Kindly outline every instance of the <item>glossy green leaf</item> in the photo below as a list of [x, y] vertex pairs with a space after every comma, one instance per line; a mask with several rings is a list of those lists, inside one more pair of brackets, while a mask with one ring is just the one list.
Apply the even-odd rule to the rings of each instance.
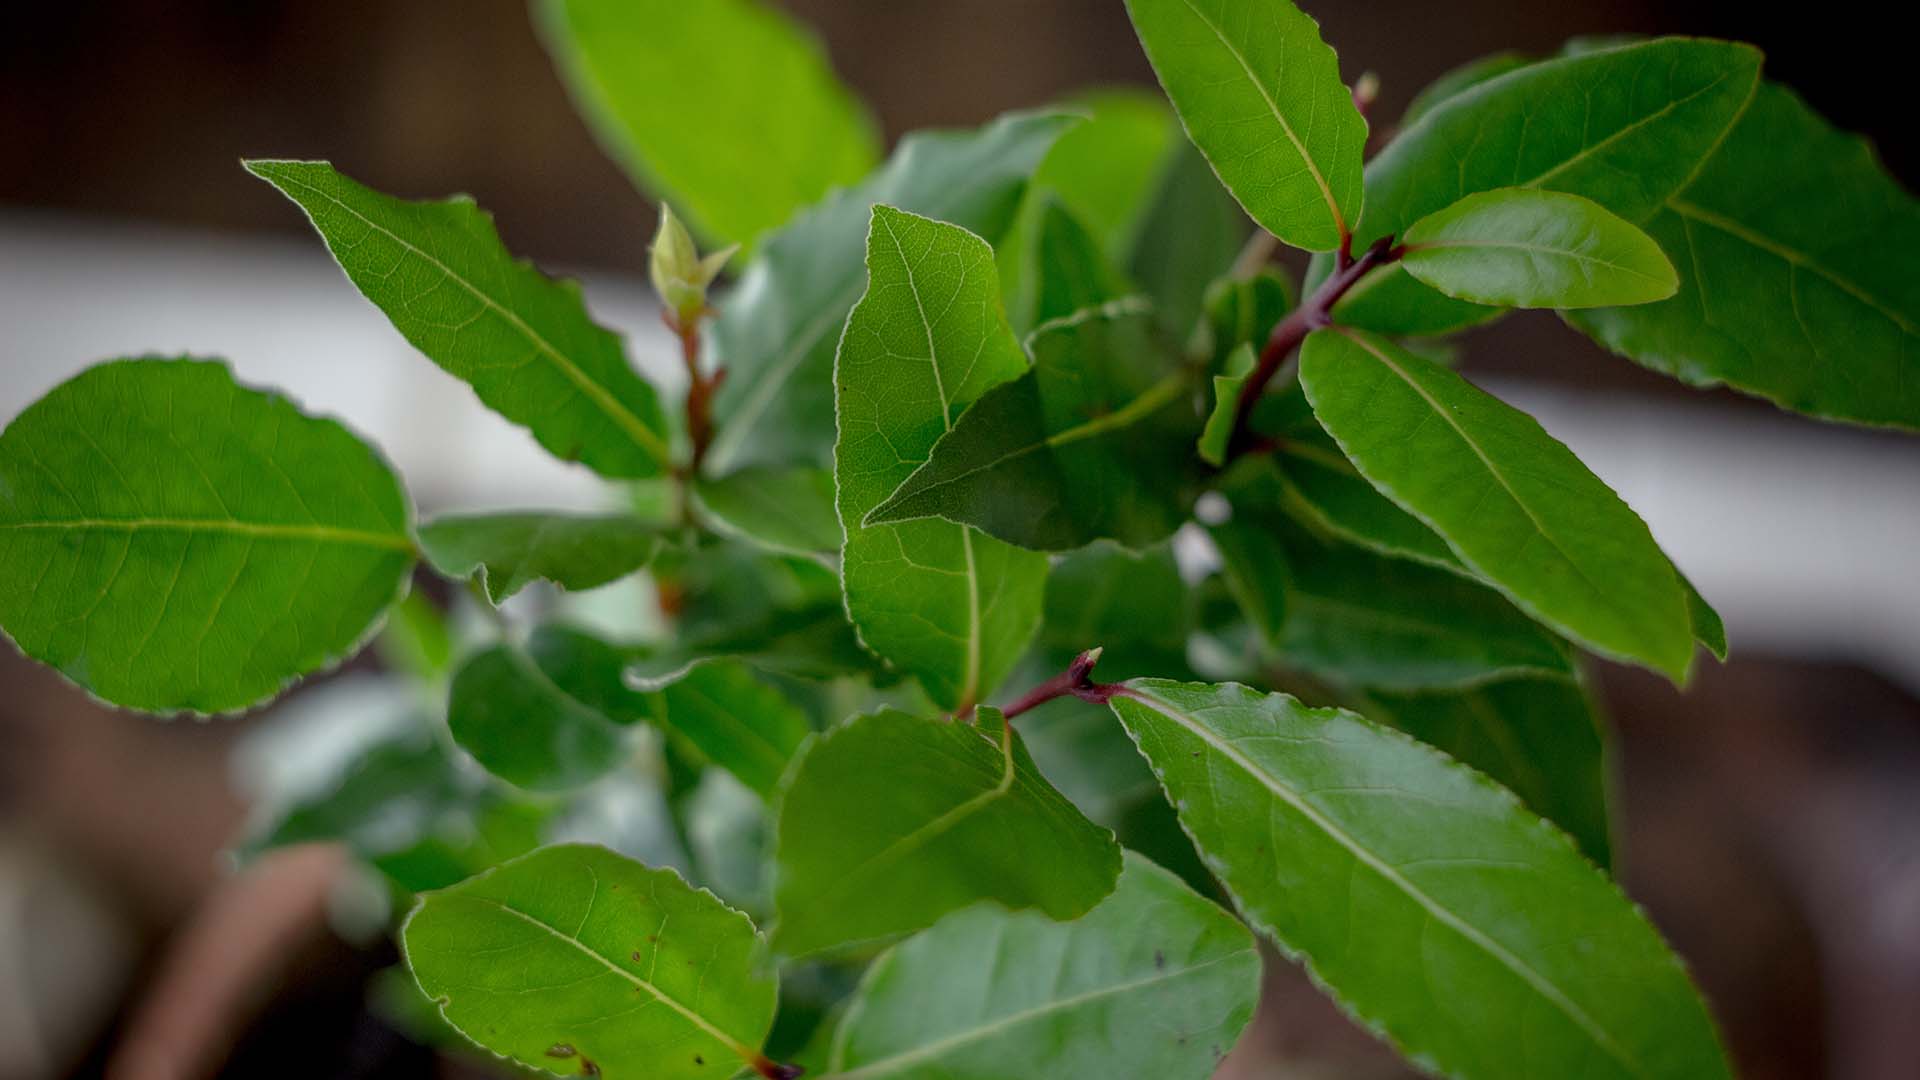
[[1788, 89], [1765, 83], [1715, 154], [1683, 189], [1638, 218], [1683, 270], [1680, 295], [1656, 305], [1579, 313], [1569, 320], [1617, 353], [1696, 385], [1727, 385], [1797, 411], [1835, 420], [1920, 429], [1920, 202], [1888, 176], [1865, 141], [1832, 128]]
[[416, 980], [451, 1025], [482, 1046], [525, 1067], [561, 1074], [679, 1080], [725, 1076], [756, 1062], [774, 1015], [777, 985], [752, 922], [704, 890], [695, 890], [670, 869], [652, 869], [597, 846], [573, 844], [545, 848], [422, 899], [401, 929], [406, 958]]
[[1056, 669], [1064, 667], [1076, 654], [1097, 646], [1103, 650], [1098, 669], [1103, 679], [1185, 671], [1186, 641], [1195, 621], [1191, 598], [1169, 543], [1134, 552], [1109, 543], [1097, 543], [1063, 557], [1054, 567], [1048, 583], [1039, 643]]
[[1596, 709], [1577, 680], [1569, 678], [1520, 678], [1499, 681], [1467, 690], [1372, 694], [1368, 714], [1409, 734], [1484, 773], [1515, 793], [1532, 811], [1567, 831], [1587, 857], [1603, 868], [1612, 864], [1606, 794], [1606, 746]]
[[437, 202], [411, 202], [384, 195], [347, 178], [325, 162], [254, 160], [245, 165], [301, 207], [353, 284], [385, 314], [406, 339], [440, 367], [471, 384], [482, 402], [514, 423], [528, 428], [543, 447], [564, 461], [578, 461], [609, 478], [645, 477], [666, 471], [671, 462], [665, 424], [655, 390], [631, 368], [619, 337], [590, 320], [577, 282], [552, 279], [506, 252], [490, 217], [464, 195]]
[[1008, 299], [1009, 317], [1012, 327], [1027, 329], [1133, 293], [1134, 289], [1112, 265], [1100, 243], [1060, 199], [1048, 193], [1039, 193], [1030, 214], [1023, 246], [1027, 264], [1017, 280], [1019, 291]]
[[1403, 130], [1416, 124], [1437, 105], [1485, 82], [1531, 64], [1533, 60], [1521, 53], [1508, 51], [1492, 54], [1473, 60], [1449, 70], [1422, 89], [1409, 104], [1402, 115], [1399, 126]]
[[1032, 177], [1033, 189], [1056, 196], [1092, 230], [1105, 251], [1124, 251], [1136, 232], [1162, 172], [1169, 151], [1181, 137], [1171, 110], [1160, 93], [1144, 88], [1116, 87], [1096, 90], [1069, 99], [1062, 107], [1085, 114], [1086, 119], [1060, 136]]
[[1161, 541], [1183, 522], [1195, 492], [1192, 448], [1202, 426], [1193, 403], [1192, 376], [1162, 342], [1147, 304], [1121, 300], [1042, 326], [1027, 341], [1035, 363], [1026, 375], [986, 392], [933, 446], [929, 457], [864, 517], [868, 523], [907, 522], [930, 517], [965, 523], [1007, 542], [1039, 550], [1067, 550], [1105, 537], [1135, 548]]
[[1513, 795], [1437, 751], [1340, 709], [1307, 709], [1290, 697], [1241, 687], [1136, 680], [1110, 702], [1180, 809], [1182, 821], [1249, 921], [1296, 957], [1352, 1012], [1434, 1073], [1472, 1079], [1568, 1076], [1695, 1080], [1731, 1075], [1709, 1014], [1679, 961], [1636, 907], [1559, 832], [1525, 809]]
[[1128, 10], [1148, 57], [1191, 138], [1254, 220], [1287, 243], [1310, 250], [1333, 251], [1360, 215], [1362, 155], [1368, 129], [1339, 73], [1335, 52], [1321, 41], [1318, 25], [1287, 0], [1128, 0]]
[[352, 655], [405, 590], [414, 557], [408, 500], [379, 454], [337, 422], [309, 417], [285, 397], [237, 384], [223, 362], [156, 358], [110, 362], [83, 371], [26, 408], [0, 434], [0, 625], [21, 651], [112, 703], [153, 712], [232, 712], [271, 698], [295, 679]]
[[1251, 230], [1247, 218], [1192, 144], [1180, 137], [1169, 150], [1134, 231], [1118, 258], [1127, 274], [1153, 301], [1162, 328], [1178, 342], [1185, 342], [1202, 313], [1207, 285], [1231, 269]]
[[1251, 1017], [1260, 985], [1260, 960], [1250, 933], [1231, 916], [1143, 857], [1129, 853], [1114, 894], [1069, 924], [983, 906], [955, 914], [886, 953], [870, 968], [836, 1031], [822, 1075], [843, 1080], [939, 1076], [945, 1080], [1042, 1080], [1109, 1075], [1122, 1066], [1126, 1074], [1165, 1080], [1207, 1080]]
[[644, 189], [675, 205], [714, 246], [750, 241], [835, 188], [859, 181], [879, 158], [877, 126], [852, 93], [837, 81], [815, 36], [773, 6], [752, 0], [542, 0], [537, 11], [548, 50], [600, 141]]
[[938, 441], [979, 408], [968, 406], [992, 387], [1022, 374], [1027, 364], [1001, 309], [992, 251], [964, 229], [879, 205], [873, 211], [869, 245], [870, 288], [848, 317], [835, 371], [839, 436], [835, 457], [839, 514], [847, 535], [841, 561], [848, 613], [871, 650], [917, 678], [945, 708], [964, 708], [992, 690], [1018, 657], [1037, 622], [1047, 560], [960, 525], [935, 520], [880, 524], [867, 518], [922, 463]]
[[1020, 740], [995, 708], [981, 707], [975, 723], [920, 719], [894, 710], [857, 717], [820, 737], [805, 750], [784, 783], [777, 810], [775, 947], [788, 956], [802, 956], [924, 929], [944, 915], [985, 898], [1012, 908], [1037, 908], [1053, 919], [1077, 918], [1112, 891], [1121, 857], [1111, 833], [1094, 825], [1042, 778]]
[[506, 642], [468, 657], [451, 681], [447, 723], [456, 742], [495, 775], [527, 790], [554, 791], [578, 787], [622, 764], [631, 753], [626, 727], [646, 717], [646, 700], [628, 688], [621, 677], [627, 660], [621, 651], [586, 634], [555, 625], [538, 629], [523, 646]]
[[785, 769], [812, 729], [804, 712], [763, 681], [741, 660], [720, 660], [696, 665], [654, 695], [651, 715], [655, 722], [690, 743], [701, 755], [727, 771], [761, 796], [771, 797]]
[[496, 605], [536, 580], [546, 580], [568, 590], [590, 589], [616, 580], [645, 566], [656, 555], [662, 543], [660, 531], [635, 518], [613, 515], [592, 516], [542, 512], [524, 512], [440, 517], [419, 527], [419, 540], [428, 561], [440, 573], [457, 581], [477, 576]]
[[702, 508], [720, 527], [777, 551], [805, 554], [838, 550], [843, 538], [834, 505], [834, 478], [826, 470], [808, 467], [750, 466], [717, 479], [700, 478], [695, 487]]
[[[1756, 84], [1761, 55], [1749, 46], [1701, 39], [1670, 38], [1536, 63], [1480, 83], [1447, 99], [1394, 139], [1367, 167], [1367, 214], [1355, 234], [1355, 251], [1473, 193], [1506, 187], [1542, 188], [1586, 197], [1628, 221], [1641, 221], [1686, 182], [1731, 126]], [[1485, 320], [1498, 311], [1445, 297], [1410, 277], [1404, 267], [1389, 267], [1365, 278], [1335, 309], [1339, 322], [1397, 334], [1437, 334]], [[1315, 268], [1323, 274], [1331, 260], [1320, 259]]]
[[1639, 229], [1592, 201], [1578, 196], [1530, 188], [1502, 188], [1471, 195], [1420, 219], [1405, 232], [1402, 264], [1416, 279], [1452, 297], [1484, 304], [1529, 308], [1582, 308], [1649, 303], [1671, 297], [1679, 286], [1675, 269], [1657, 244]]
[[1198, 441], [1198, 452], [1201, 459], [1216, 467], [1225, 466], [1238, 412], [1238, 400], [1255, 365], [1256, 357], [1251, 343], [1242, 343], [1226, 360], [1225, 373], [1213, 377], [1213, 404]]
[[666, 649], [633, 656], [628, 665], [628, 684], [647, 691], [661, 688], [702, 662], [736, 658], [757, 669], [805, 679], [828, 679], [844, 676], [871, 676], [880, 674], [880, 662], [860, 644], [842, 601], [838, 597], [791, 607], [763, 608], [755, 617], [705, 632], [685, 636]]
[[729, 376], [713, 403], [718, 431], [707, 456], [707, 470], [717, 476], [750, 463], [828, 465], [834, 438], [833, 364], [843, 324], [865, 285], [863, 254], [872, 205], [882, 203], [953, 224], [996, 240], [1012, 222], [1030, 174], [1074, 119], [1063, 114], [1015, 113], [975, 131], [922, 133], [904, 138], [885, 166], [860, 185], [828, 197], [768, 238], [724, 303], [710, 335]]
[[1523, 610], [1598, 653], [1644, 664], [1683, 683], [1693, 655], [1688, 606], [1676, 573], [1639, 516], [1532, 418], [1472, 386], [1459, 375], [1361, 331], [1315, 331], [1304, 347], [1299, 377], [1315, 413], [1346, 455], [1375, 487], [1437, 531], [1470, 570], [1506, 593]]

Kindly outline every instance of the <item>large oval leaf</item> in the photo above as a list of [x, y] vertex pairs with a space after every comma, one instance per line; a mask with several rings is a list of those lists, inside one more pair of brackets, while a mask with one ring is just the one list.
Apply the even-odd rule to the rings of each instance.
[[992, 250], [963, 228], [877, 205], [869, 225], [869, 290], [848, 317], [835, 369], [839, 437], [834, 450], [839, 513], [846, 535], [841, 561], [848, 613], [870, 649], [920, 680], [937, 703], [951, 710], [970, 706], [993, 689], [1018, 657], [1037, 622], [1047, 560], [967, 527], [938, 519], [869, 525], [867, 516], [922, 464], [977, 397], [1026, 371], [1026, 361], [1002, 311]]
[[1251, 936], [1237, 920], [1140, 855], [1129, 853], [1114, 893], [1080, 919], [1062, 924], [1033, 913], [1011, 913], [986, 905], [959, 912], [887, 952], [869, 969], [835, 1033], [822, 1075], [845, 1080], [939, 1076], [944, 1080], [1041, 1080], [1123, 1074], [1163, 1080], [1206, 1080], [1250, 1018], [1258, 996], [1260, 961]]
[[1431, 748], [1339, 709], [1308, 709], [1292, 698], [1242, 687], [1138, 680], [1110, 700], [1180, 810], [1181, 820], [1246, 917], [1305, 964], [1350, 1009], [1431, 1071], [1461, 1078], [1616, 1077], [1640, 1080], [1706, 1080], [1730, 1075], [1710, 1017], [1681, 964], [1637, 908], [1558, 831], [1524, 809], [1510, 793]]
[[1318, 24], [1287, 0], [1128, 0], [1128, 8], [1141, 42], [1189, 135], [1254, 221], [1291, 245], [1327, 252], [1337, 248], [1360, 215], [1362, 155], [1368, 129], [1340, 76], [1334, 51], [1321, 40]]
[[299, 676], [324, 667], [353, 652], [403, 590], [414, 558], [407, 501], [395, 476], [377, 453], [337, 422], [309, 417], [283, 396], [238, 385], [224, 363], [186, 359], [119, 360], [84, 371], [28, 407], [0, 435], [0, 625], [23, 652], [113, 703], [154, 712], [239, 710], [271, 697]]
[[464, 196], [438, 202], [409, 202], [381, 194], [342, 175], [325, 162], [261, 160], [245, 164], [302, 208], [354, 285], [387, 316], [407, 340], [445, 370], [468, 382], [487, 406], [530, 431], [543, 447], [563, 460], [578, 461], [610, 478], [651, 477], [671, 465], [665, 424], [654, 389], [631, 368], [619, 337], [590, 320], [576, 282], [553, 280], [507, 253], [489, 217]]
[[1315, 413], [1347, 457], [1374, 486], [1440, 534], [1468, 568], [1506, 593], [1519, 607], [1597, 652], [1644, 664], [1684, 682], [1693, 655], [1690, 617], [1678, 576], [1642, 521], [1613, 491], [1532, 418], [1476, 388], [1455, 373], [1365, 332], [1336, 329], [1315, 332], [1303, 348], [1300, 379]]
[[725, 301], [712, 329], [714, 349], [729, 373], [713, 404], [718, 430], [706, 458], [707, 471], [719, 475], [748, 464], [828, 464], [834, 437], [833, 364], [841, 330], [865, 283], [862, 255], [873, 204], [882, 203], [944, 221], [997, 241], [1012, 221], [1031, 173], [1074, 119], [1062, 114], [1016, 113], [969, 132], [922, 132], [903, 139], [885, 166], [859, 185], [827, 197], [768, 238]]
[[642, 186], [669, 200], [713, 246], [749, 241], [832, 189], [861, 180], [879, 157], [877, 127], [860, 103], [835, 77], [816, 38], [772, 6], [751, 0], [545, 0], [540, 6], [546, 45], [600, 139]]
[[1676, 271], [1658, 245], [1639, 229], [1590, 200], [1562, 193], [1522, 188], [1505, 188], [1471, 195], [1414, 223], [1405, 233], [1403, 263], [1412, 276], [1447, 295], [1482, 304], [1530, 308], [1581, 308], [1648, 303], [1672, 297], [1678, 286]]
[[649, 868], [603, 848], [577, 844], [545, 848], [422, 899], [401, 930], [407, 961], [420, 986], [450, 1024], [483, 1047], [530, 1068], [577, 1075], [682, 1080], [724, 1076], [765, 1060], [759, 1050], [771, 1026], [778, 987], [752, 922], [704, 890], [695, 890], [671, 870]]
[[1798, 411], [1826, 418], [1920, 429], [1920, 203], [1884, 172], [1867, 142], [1832, 128], [1789, 90], [1763, 83], [1740, 121], [1690, 184], [1640, 220], [1687, 272], [1679, 295], [1661, 304], [1578, 313], [1569, 320], [1618, 353], [1695, 385], [1728, 385]]
[[994, 899], [1013, 908], [1037, 907], [1056, 920], [1080, 916], [1111, 891], [1121, 860], [1113, 834], [1092, 824], [1040, 775], [1021, 742], [996, 709], [982, 707], [976, 725], [886, 711], [856, 718], [822, 736], [803, 753], [784, 783], [777, 812], [775, 947], [795, 957], [924, 929], [945, 914], [983, 899]]
[[[1669, 38], [1545, 61], [1494, 77], [1437, 104], [1367, 164], [1367, 215], [1355, 235], [1356, 250], [1382, 236], [1399, 234], [1416, 221], [1471, 194], [1503, 187], [1539, 188], [1584, 196], [1629, 221], [1640, 221], [1685, 182], [1726, 133], [1757, 84], [1761, 55], [1749, 46], [1701, 39]], [[1395, 266], [1373, 273], [1335, 307], [1339, 322], [1394, 333], [1434, 335], [1496, 315], [1496, 310], [1444, 297]], [[1317, 273], [1329, 268], [1331, 260], [1316, 260]]]

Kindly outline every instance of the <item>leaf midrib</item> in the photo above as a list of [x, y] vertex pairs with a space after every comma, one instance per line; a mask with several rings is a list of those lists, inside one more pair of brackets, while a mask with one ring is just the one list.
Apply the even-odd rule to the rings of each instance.
[[258, 539], [303, 540], [414, 553], [412, 540], [403, 535], [315, 524], [290, 524], [251, 522], [234, 519], [156, 518], [84, 518], [60, 520], [49, 519], [0, 523], [0, 531], [115, 531], [120, 532], [161, 531], [226, 533]]
[[663, 468], [671, 467], [671, 456], [664, 441], [628, 408], [512, 310], [434, 256], [356, 210], [336, 195], [282, 170], [272, 170], [281, 180], [298, 186], [327, 201], [437, 269], [509, 323], [625, 433]]
[[821, 1080], [854, 1080], [887, 1075], [900, 1069], [1022, 1024], [1110, 997], [1126, 994], [1164, 982], [1182, 979], [1221, 964], [1258, 953], [1254, 950], [1242, 949], [1175, 971], [1161, 971], [1147, 977], [1102, 987], [997, 1018], [980, 1026], [960, 1031], [887, 1058], [869, 1062], [848, 1071], [826, 1073]]
[[1575, 1023], [1593, 1042], [1634, 1076], [1647, 1076], [1645, 1071], [1607, 1031], [1554, 984], [1505, 947], [1438, 902], [1305, 800], [1298, 792], [1264, 770], [1213, 731], [1135, 682], [1127, 684], [1126, 697], [1142, 704], [1184, 728], [1281, 800], [1387, 882], [1400, 890], [1435, 919], [1499, 962]]

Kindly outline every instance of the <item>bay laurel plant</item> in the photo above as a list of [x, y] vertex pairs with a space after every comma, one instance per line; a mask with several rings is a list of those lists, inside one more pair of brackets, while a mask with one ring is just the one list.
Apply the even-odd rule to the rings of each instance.
[[[1576, 41], [1554, 56], [1483, 60], [1443, 77], [1399, 119], [1366, 116], [1371, 94], [1288, 0], [1126, 0], [1125, 9], [1165, 93], [1103, 89], [966, 130], [909, 134], [884, 159], [874, 123], [809, 34], [757, 0], [546, 0], [534, 21], [607, 151], [663, 204], [650, 273], [685, 364], [685, 393], [653, 386], [575, 287], [515, 259], [471, 200], [402, 201], [314, 160], [245, 163], [303, 212], [350, 280], [406, 340], [551, 453], [606, 479], [607, 512], [454, 513], [418, 522], [395, 470], [356, 433], [199, 356], [111, 359], [51, 390], [0, 434], [0, 624], [20, 650], [110, 703], [156, 714], [241, 712], [351, 655], [380, 629], [435, 712], [365, 751], [326, 795], [295, 802], [238, 847], [344, 841], [407, 898], [398, 939], [430, 1013], [483, 1049], [548, 1073], [646, 1080], [737, 1076], [1204, 1079], [1254, 1014], [1263, 957], [1284, 957], [1417, 1067], [1451, 1077], [1715, 1078], [1730, 1069], [1712, 1017], [1680, 959], [1610, 877], [1605, 732], [1582, 673], [1589, 653], [1686, 682], [1702, 648], [1724, 659], [1722, 624], [1631, 508], [1535, 421], [1455, 372], [1448, 336], [1523, 308], [1547, 310], [1624, 358], [1696, 385], [1722, 385], [1828, 421], [1920, 429], [1920, 210], [1859, 140], [1830, 128], [1739, 43], [1687, 38]], [[659, 611], [625, 636], [570, 621], [562, 594], [617, 582]], [[615, 788], [654, 808], [668, 841], [644, 846], [580, 810]], [[453, 630], [408, 589], [417, 567], [471, 588], [459, 604], [497, 615]], [[1277, 244], [1313, 253], [1302, 283], [1275, 269]]]

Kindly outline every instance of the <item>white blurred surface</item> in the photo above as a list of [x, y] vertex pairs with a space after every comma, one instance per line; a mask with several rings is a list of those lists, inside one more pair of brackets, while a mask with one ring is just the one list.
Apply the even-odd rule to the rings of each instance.
[[[80, 368], [101, 359], [150, 351], [226, 355], [244, 381], [278, 386], [316, 410], [341, 417], [380, 445], [402, 471], [417, 502], [428, 508], [593, 506], [608, 489], [582, 468], [553, 462], [526, 434], [486, 410], [463, 384], [419, 357], [345, 280], [317, 241], [263, 240], [17, 213], [0, 216], [0, 418], [6, 418]], [[1663, 545], [1726, 619], [1734, 647], [1867, 663], [1920, 690], [1920, 438], [1846, 429], [1781, 414], [1573, 393], [1550, 385], [1505, 380], [1490, 387], [1535, 414], [1642, 513]], [[633, 356], [674, 402], [682, 387], [670, 339], [655, 319], [643, 280], [598, 274], [584, 281], [597, 319], [627, 334]]]

